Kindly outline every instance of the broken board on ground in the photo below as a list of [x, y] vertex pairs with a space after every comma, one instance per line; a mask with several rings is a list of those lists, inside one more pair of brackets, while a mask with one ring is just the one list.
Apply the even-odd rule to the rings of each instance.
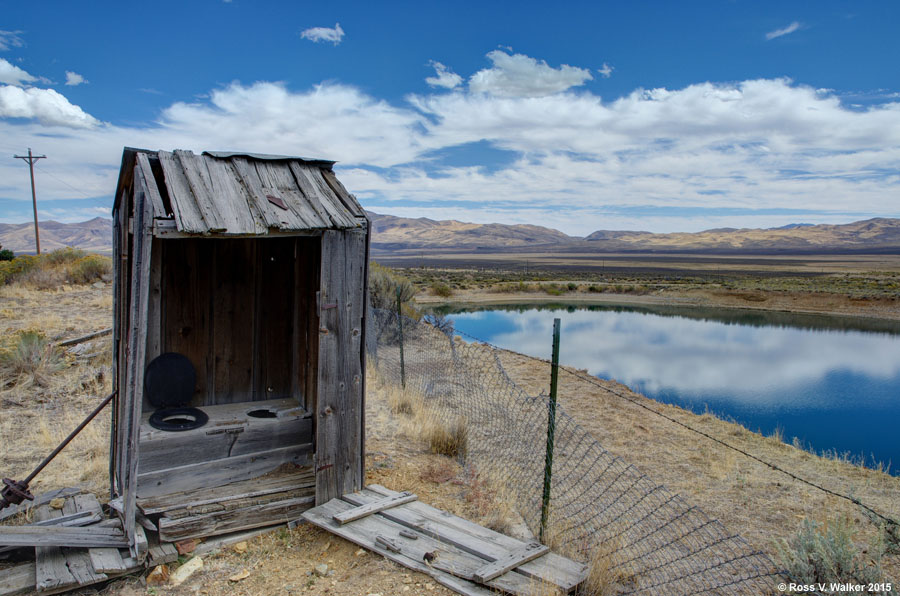
[[527, 543], [501, 534], [415, 500], [414, 495], [392, 491], [378, 485], [370, 485], [364, 490], [335, 499], [305, 512], [302, 516], [315, 525], [386, 557], [409, 568], [428, 574], [441, 584], [461, 594], [485, 596], [498, 590], [515, 595], [531, 594], [537, 586], [548, 585], [567, 593], [572, 591], [586, 579], [586, 566], [553, 553], [539, 543]]
[[[28, 526], [5, 526], [0, 534], [0, 544], [13, 545], [30, 540], [35, 547], [35, 561], [5, 570], [0, 576], [0, 595], [18, 594], [34, 590], [44, 594], [52, 594], [103, 581], [115, 576], [143, 569], [143, 564], [131, 558], [118, 520], [105, 520], [100, 504], [92, 494], [69, 494], [62, 498], [62, 503], [53, 508], [47, 500], [34, 509], [35, 524]], [[82, 544], [94, 546], [78, 547]]]

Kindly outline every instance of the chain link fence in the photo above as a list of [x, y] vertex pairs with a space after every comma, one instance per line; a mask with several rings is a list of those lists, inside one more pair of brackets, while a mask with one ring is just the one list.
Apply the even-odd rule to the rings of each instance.
[[[620, 458], [610, 453], [557, 405], [549, 520], [544, 533], [546, 542], [581, 561], [602, 557], [618, 593], [679, 595], [700, 594], [770, 594], [781, 579], [773, 561], [723, 525]], [[453, 337], [452, 330], [404, 316], [402, 322], [402, 341], [397, 311], [372, 310], [368, 318], [367, 347], [373, 362], [384, 379], [425, 395], [425, 406], [448, 426], [464, 420], [468, 430], [467, 463], [505, 487], [513, 504], [534, 534], [539, 535], [547, 442], [549, 397], [529, 395], [510, 379], [500, 362], [498, 349], [488, 344], [463, 342]]]

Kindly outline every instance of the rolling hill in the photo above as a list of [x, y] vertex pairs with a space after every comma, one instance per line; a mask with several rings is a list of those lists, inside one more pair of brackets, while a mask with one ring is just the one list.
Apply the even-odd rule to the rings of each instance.
[[[678, 252], [773, 254], [801, 254], [846, 252], [900, 253], [900, 219], [878, 218], [838, 225], [793, 224], [772, 229], [741, 229], [723, 228], [694, 233], [676, 233], [660, 234], [651, 232], [599, 230], [585, 237], [574, 237], [554, 229], [534, 225], [480, 224], [422, 218], [405, 218], [369, 212], [373, 227], [372, 250], [375, 255], [403, 252], [539, 252], [543, 253]], [[111, 220], [99, 217], [82, 223], [66, 224], [50, 221], [40, 223], [42, 250], [47, 251], [68, 246], [101, 253], [111, 253]], [[0, 245], [19, 253], [34, 252], [33, 223], [21, 224], [0, 224]]]

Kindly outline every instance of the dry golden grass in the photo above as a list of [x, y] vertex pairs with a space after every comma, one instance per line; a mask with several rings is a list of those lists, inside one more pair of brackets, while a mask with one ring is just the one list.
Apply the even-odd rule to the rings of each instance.
[[[48, 340], [34, 344], [32, 354], [37, 357], [26, 367], [11, 368], [7, 358], [0, 359], [0, 476], [23, 479], [111, 391], [110, 365], [111, 342], [109, 337], [92, 340], [86, 353], [100, 355], [90, 358], [80, 357], [55, 348], [55, 342], [62, 338], [76, 337], [111, 326], [111, 300], [109, 288], [70, 287], [44, 292], [19, 283], [0, 287], [0, 327], [4, 354], [9, 354], [21, 336], [37, 329]], [[102, 497], [108, 493], [108, 476], [109, 412], [103, 412], [52, 461], [31, 484], [32, 492], [37, 493], [67, 486], [81, 487]]]
[[[794, 535], [806, 517], [823, 523], [843, 514], [853, 520], [856, 541], [868, 543], [880, 531], [857, 506], [803, 483], [649, 412], [645, 409], [616, 395], [621, 394], [639, 403], [836, 492], [851, 496], [895, 519], [900, 519], [900, 479], [881, 470], [863, 468], [839, 459], [824, 458], [708, 414], [698, 415], [674, 406], [652, 401], [615, 382], [580, 379], [566, 371], [559, 376], [559, 398], [561, 406], [610, 452], [633, 464], [655, 482], [664, 485], [747, 539], [754, 548], [775, 556], [774, 540]], [[549, 385], [550, 365], [510, 352], [502, 352], [501, 360], [509, 376], [530, 394], [537, 395]], [[888, 577], [900, 577], [900, 553], [885, 558], [884, 565]]]

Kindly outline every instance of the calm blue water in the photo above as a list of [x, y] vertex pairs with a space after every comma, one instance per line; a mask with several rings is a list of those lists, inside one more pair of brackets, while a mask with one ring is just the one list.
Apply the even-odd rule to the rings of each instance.
[[778, 426], [789, 443], [796, 437], [806, 446], [819, 452], [830, 450], [865, 459], [867, 466], [877, 462], [892, 463], [891, 474], [900, 473], [900, 324], [852, 319], [707, 309], [615, 307], [516, 307], [464, 312], [452, 308], [445, 312], [454, 320], [456, 329], [504, 348], [543, 358], [550, 357], [553, 319], [558, 316], [562, 321], [560, 362], [583, 369], [600, 378], [616, 380], [652, 398], [702, 412], [708, 410], [770, 435]]

